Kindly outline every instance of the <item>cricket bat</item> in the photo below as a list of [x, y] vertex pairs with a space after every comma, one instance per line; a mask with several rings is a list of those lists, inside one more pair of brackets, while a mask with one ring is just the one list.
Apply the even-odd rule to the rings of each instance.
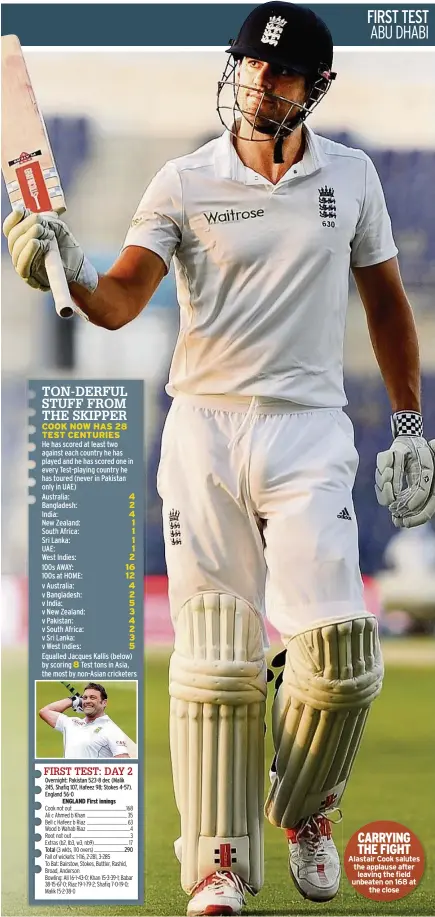
[[[44, 122], [34, 94], [19, 40], [15, 35], [2, 36], [2, 124], [1, 167], [12, 208], [23, 203], [31, 212], [42, 212], [53, 211], [61, 215], [66, 209], [65, 199]], [[71, 298], [56, 240], [53, 240], [49, 251], [45, 257], [45, 265], [57, 313], [61, 318], [69, 318], [76, 312]]]
[[[125, 740], [128, 754], [132, 758], [138, 758], [138, 751], [137, 746], [124, 732], [123, 736]], [[70, 683], [64, 681], [59, 682], [68, 690], [72, 697], [72, 698], [80, 696], [80, 693], [75, 686]]]

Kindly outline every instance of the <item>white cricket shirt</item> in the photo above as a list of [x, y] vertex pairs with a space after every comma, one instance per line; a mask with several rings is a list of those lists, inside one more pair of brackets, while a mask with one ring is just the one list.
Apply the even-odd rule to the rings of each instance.
[[168, 162], [153, 179], [140, 202], [123, 246], [136, 245], [156, 251], [168, 268], [174, 256], [180, 316], [180, 329], [170, 371], [167, 393], [222, 394], [279, 398], [309, 406], [338, 407], [346, 403], [343, 385], [343, 346], [350, 266], [364, 267], [388, 260], [397, 254], [382, 190], [374, 165], [365, 153], [318, 136], [305, 126], [306, 146], [303, 159], [289, 169], [276, 186], [242, 164], [227, 132], [189, 155]]
[[72, 717], [59, 713], [55, 729], [63, 733], [64, 747], [64, 758], [108, 758], [128, 753], [125, 735], [119, 727], [106, 715], [97, 718], [91, 722], [86, 722], [85, 718]]

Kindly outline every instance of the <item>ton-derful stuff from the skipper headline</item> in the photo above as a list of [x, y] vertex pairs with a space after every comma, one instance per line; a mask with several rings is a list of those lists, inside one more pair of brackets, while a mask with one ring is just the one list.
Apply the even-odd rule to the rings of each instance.
[[47, 385], [42, 387], [41, 414], [45, 422], [77, 420], [88, 421], [92, 420], [115, 421], [127, 421], [127, 410], [126, 412], [128, 393], [127, 388], [121, 385], [112, 386], [108, 385]]

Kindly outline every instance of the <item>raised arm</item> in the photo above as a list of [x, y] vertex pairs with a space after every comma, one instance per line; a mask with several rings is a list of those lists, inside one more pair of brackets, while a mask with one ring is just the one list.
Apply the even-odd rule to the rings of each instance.
[[150, 250], [137, 246], [129, 246], [121, 254], [107, 274], [99, 276], [98, 285], [93, 293], [77, 283], [72, 281], [70, 288], [72, 297], [92, 323], [110, 330], [116, 330], [133, 320], [148, 303], [166, 272], [165, 264], [159, 256]]
[[33, 287], [45, 291], [50, 288], [45, 267], [45, 257], [55, 237], [71, 295], [77, 306], [92, 323], [110, 330], [115, 330], [132, 321], [148, 303], [168, 269], [182, 236], [182, 201], [180, 179], [175, 168], [168, 164], [153, 179], [145, 192], [129, 228], [122, 252], [110, 270], [105, 275], [99, 275], [66, 224], [54, 213], [31, 213], [22, 206], [8, 215], [3, 227], [14, 267], [20, 277]]
[[110, 270], [104, 276], [98, 274], [65, 224], [54, 214], [30, 214], [26, 211], [18, 210], [12, 212], [5, 220], [4, 229], [13, 263], [18, 274], [32, 286], [44, 290], [49, 290], [44, 258], [52, 239], [56, 237], [63, 265], [73, 299], [92, 323], [110, 330], [116, 330], [134, 319], [148, 303], [166, 272], [166, 265], [159, 255], [142, 246], [130, 245], [124, 249]]
[[65, 698], [60, 700], [50, 703], [39, 710], [39, 715], [41, 719], [53, 728], [55, 728], [59, 714], [72, 707], [73, 703], [73, 698]]

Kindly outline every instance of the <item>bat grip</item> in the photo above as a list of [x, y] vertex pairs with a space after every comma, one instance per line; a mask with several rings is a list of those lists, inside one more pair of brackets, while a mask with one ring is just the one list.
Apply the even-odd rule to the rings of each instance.
[[79, 695], [79, 693], [74, 687], [74, 686], [64, 681], [59, 682], [65, 687], [66, 687], [71, 694], [77, 696]]
[[56, 239], [51, 242], [50, 248], [45, 257], [45, 266], [57, 314], [64, 319], [71, 318], [75, 311], [68, 286]]

